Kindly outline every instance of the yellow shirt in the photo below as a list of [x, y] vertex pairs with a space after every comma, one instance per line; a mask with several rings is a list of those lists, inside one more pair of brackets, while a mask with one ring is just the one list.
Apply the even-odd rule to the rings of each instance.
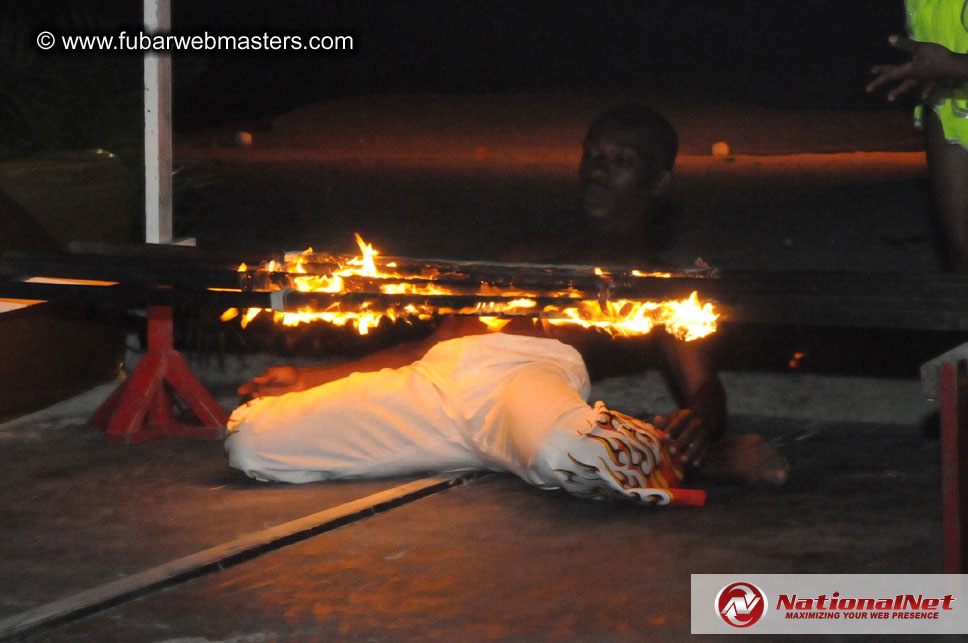
[[[916, 41], [938, 43], [956, 53], [968, 53], [968, 0], [906, 0], [909, 33]], [[929, 100], [942, 125], [946, 139], [950, 142], [957, 142], [968, 150], [968, 83], [958, 85], [947, 85], [936, 90]], [[922, 109], [920, 105], [915, 111], [916, 122], [921, 125]]]

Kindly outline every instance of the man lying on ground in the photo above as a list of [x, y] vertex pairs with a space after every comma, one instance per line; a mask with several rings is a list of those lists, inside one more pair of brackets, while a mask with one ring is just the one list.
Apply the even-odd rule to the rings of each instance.
[[[592, 495], [603, 495], [603, 487], [629, 495], [629, 489], [666, 489], [677, 486], [684, 468], [712, 478], [752, 483], [784, 484], [789, 466], [770, 444], [757, 435], [718, 443], [726, 428], [725, 392], [698, 342], [682, 342], [661, 331], [636, 339], [614, 339], [595, 331], [515, 320], [494, 335], [476, 318], [446, 318], [428, 339], [390, 348], [349, 363], [311, 368], [275, 367], [241, 387], [239, 393], [260, 398], [237, 410], [229, 426], [235, 432], [226, 442], [231, 464], [257, 478], [296, 481], [454, 470], [482, 467], [509, 471], [538, 486], [569, 488], [583, 473], [595, 478]], [[642, 249], [655, 246], [650, 236], [669, 190], [678, 145], [675, 130], [662, 116], [645, 107], [632, 105], [603, 113], [588, 129], [580, 167], [581, 216], [563, 222], [556, 234], [527, 245], [530, 260], [607, 265], [651, 263]], [[588, 393], [586, 364], [602, 375], [654, 363], [661, 364], [683, 409], [647, 423], [583, 401]], [[595, 434], [619, 425], [631, 441]], [[645, 457], [640, 439], [656, 447], [650, 458]], [[649, 478], [665, 462], [666, 474], [659, 481]], [[294, 392], [279, 401], [266, 398]]]

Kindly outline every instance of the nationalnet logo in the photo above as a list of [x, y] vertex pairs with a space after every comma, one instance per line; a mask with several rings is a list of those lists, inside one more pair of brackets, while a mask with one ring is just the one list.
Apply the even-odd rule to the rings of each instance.
[[834, 591], [830, 595], [824, 594], [806, 597], [797, 595], [780, 594], [777, 601], [777, 611], [783, 611], [785, 619], [856, 619], [860, 620], [889, 619], [939, 619], [940, 610], [953, 610], [952, 603], [955, 599], [950, 593], [941, 597], [926, 597], [922, 594], [899, 594], [889, 597], [874, 597], [870, 596], [850, 597], [841, 596], [840, 592]]
[[691, 633], [698, 634], [837, 634], [968, 634], [968, 575], [948, 574], [751, 574], [741, 576], [726, 574], [691, 574]]
[[721, 618], [728, 624], [734, 627], [743, 628], [752, 626], [764, 616], [768, 609], [768, 601], [764, 592], [758, 586], [745, 582], [736, 582], [722, 588], [716, 598], [716, 608]]

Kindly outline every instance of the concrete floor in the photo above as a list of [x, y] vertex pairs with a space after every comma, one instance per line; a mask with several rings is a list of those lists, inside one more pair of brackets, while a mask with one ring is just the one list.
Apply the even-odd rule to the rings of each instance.
[[[712, 488], [709, 507], [692, 511], [658, 511], [625, 505], [573, 501], [567, 496], [536, 491], [509, 477], [497, 476], [473, 482], [65, 627], [45, 635], [50, 640], [166, 640], [195, 637], [205, 640], [423, 640], [681, 640], [689, 631], [689, 573], [792, 572], [936, 572], [938, 513], [921, 511], [927, 499], [936, 499], [935, 448], [904, 432], [845, 427], [854, 437], [845, 441], [828, 428], [790, 451], [811, 472], [782, 492]], [[847, 473], [843, 461], [863, 454], [872, 439], [891, 445], [893, 456]], [[820, 453], [833, 450], [842, 454], [826, 463]]]
[[[184, 581], [95, 613], [30, 633], [27, 640], [235, 641], [316, 640], [681, 640], [688, 637], [690, 573], [936, 573], [941, 569], [938, 443], [922, 433], [921, 422], [932, 406], [921, 401], [915, 381], [867, 378], [832, 378], [838, 387], [870, 401], [891, 399], [858, 418], [824, 388], [829, 379], [802, 375], [725, 373], [727, 387], [747, 391], [733, 404], [732, 431], [767, 434], [794, 464], [794, 478], [781, 490], [708, 485], [709, 505], [700, 509], [657, 509], [612, 502], [579, 501], [564, 494], [535, 490], [514, 478], [496, 473]], [[0, 623], [19, 614], [242, 536], [409, 482], [402, 479], [296, 486], [257, 483], [226, 467], [219, 442], [167, 439], [134, 446], [110, 444], [84, 421], [87, 413], [111, 390], [108, 384], [64, 404], [0, 427], [5, 466], [0, 473]], [[622, 401], [638, 387], [655, 387], [655, 373], [599, 381], [593, 395]], [[232, 405], [230, 383], [249, 373], [230, 364], [224, 371], [212, 365], [196, 369], [225, 406]]]

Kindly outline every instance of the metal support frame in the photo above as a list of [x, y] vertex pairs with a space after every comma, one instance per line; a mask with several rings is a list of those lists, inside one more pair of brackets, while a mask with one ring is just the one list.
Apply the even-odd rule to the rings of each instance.
[[[219, 439], [223, 436], [227, 416], [192, 373], [184, 358], [174, 348], [173, 310], [170, 306], [148, 305], [147, 310], [148, 351], [131, 374], [91, 416], [90, 423], [105, 430], [110, 441], [134, 443], [167, 436]], [[145, 237], [149, 244], [173, 243], [172, 207], [171, 55], [167, 52], [145, 52], [144, 60]], [[144, 27], [150, 33], [169, 32], [171, 25], [170, 0], [144, 0]], [[175, 398], [180, 398], [200, 423], [196, 425], [183, 424], [176, 415]]]
[[[194, 376], [181, 354], [174, 349], [172, 310], [169, 306], [147, 306], [148, 349], [141, 361], [131, 374], [91, 416], [90, 423], [106, 431], [108, 439], [115, 442], [136, 443], [162, 437], [191, 437], [207, 439], [220, 439], [224, 434], [227, 415]], [[183, 424], [175, 414], [174, 405], [176, 397], [184, 402], [201, 424]]]
[[942, 490], [942, 537], [943, 569], [945, 573], [959, 574], [968, 573], [968, 469], [966, 458], [968, 454], [968, 361], [962, 360], [941, 364], [938, 382], [940, 409], [941, 482]]

